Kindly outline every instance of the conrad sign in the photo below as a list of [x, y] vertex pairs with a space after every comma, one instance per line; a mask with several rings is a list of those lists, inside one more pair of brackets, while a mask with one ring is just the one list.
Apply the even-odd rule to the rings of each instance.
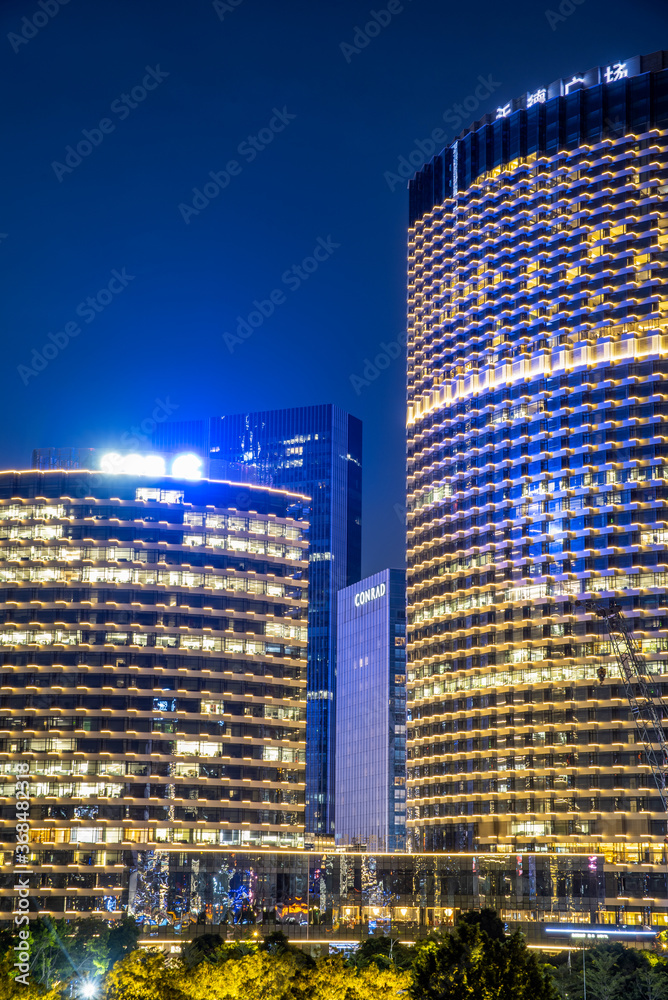
[[357, 592], [354, 596], [354, 603], [356, 607], [360, 607], [370, 602], [385, 596], [386, 592], [386, 583], [381, 583], [380, 585]]

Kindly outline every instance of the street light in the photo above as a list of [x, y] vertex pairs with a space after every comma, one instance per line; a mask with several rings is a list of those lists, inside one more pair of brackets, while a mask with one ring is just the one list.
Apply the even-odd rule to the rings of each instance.
[[[582, 947], [582, 954], [583, 976], [583, 1000], [587, 1000], [586, 979], [586, 972], [585, 949], [585, 940], [583, 936]], [[572, 935], [573, 938], [576, 935]]]
[[[572, 940], [582, 938], [582, 957], [583, 979], [583, 1000], [587, 1000], [586, 977], [585, 946], [587, 936], [588, 937], [592, 937], [595, 935], [589, 935], [579, 932], [571, 932], [570, 936]], [[598, 937], [607, 937], [607, 935], [599, 934]]]

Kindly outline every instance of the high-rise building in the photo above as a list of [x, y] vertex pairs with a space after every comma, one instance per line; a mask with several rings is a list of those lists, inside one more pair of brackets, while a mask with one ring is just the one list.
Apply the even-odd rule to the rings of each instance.
[[[668, 53], [660, 52], [577, 73], [524, 95], [477, 122], [419, 172], [410, 185], [408, 392], [408, 823], [414, 849], [600, 851], [613, 866], [664, 860], [666, 820], [628, 705], [604, 627], [587, 602], [591, 598], [619, 601], [654, 675], [668, 673]], [[628, 895], [643, 897], [636, 879]]]
[[[0, 764], [2, 807], [0, 834], [7, 864], [17, 848], [16, 781], [24, 782], [30, 810], [19, 814], [28, 825], [31, 897], [37, 909], [55, 913], [112, 911], [127, 903], [129, 852], [210, 848], [214, 846], [303, 848], [304, 826], [308, 531], [306, 498], [288, 490], [152, 475], [112, 475], [81, 471], [0, 472]], [[0, 909], [12, 911], [13, 875], [1, 893]], [[248, 499], [243, 510], [237, 505], [240, 489]]]
[[406, 715], [405, 574], [404, 570], [386, 569], [338, 592], [336, 732], [336, 795], [335, 826], [337, 846], [366, 848], [373, 851], [401, 851], [405, 849], [406, 787]]
[[174, 452], [185, 448], [195, 450], [208, 464], [209, 474], [219, 478], [218, 463], [247, 465], [263, 481], [270, 480], [275, 487], [307, 494], [312, 502], [309, 548], [309, 580], [306, 831], [329, 838], [334, 836], [334, 701], [336, 693], [336, 593], [361, 576], [361, 520], [362, 422], [332, 404], [280, 410], [247, 413], [195, 421], [161, 424], [153, 439], [160, 451]]

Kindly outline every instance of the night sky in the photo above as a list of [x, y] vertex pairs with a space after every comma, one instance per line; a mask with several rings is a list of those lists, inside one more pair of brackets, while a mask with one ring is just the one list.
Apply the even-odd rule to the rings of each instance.
[[2, 207], [0, 213], [3, 325], [1, 467], [27, 468], [33, 446], [119, 446], [141, 422], [166, 412], [179, 419], [333, 401], [364, 420], [364, 574], [403, 562], [404, 435], [404, 372], [401, 358], [373, 367], [378, 352], [395, 355], [405, 326], [406, 181], [397, 177], [399, 164], [439, 127], [452, 139], [454, 107], [471, 96], [483, 77], [495, 90], [470, 118], [475, 118], [520, 94], [581, 70], [668, 46], [668, 6], [664, 0], [605, 0], [453, 3], [443, 0], [345, 0], [218, 0], [21, 0], [3, 0], [0, 10], [0, 68], [3, 99]]

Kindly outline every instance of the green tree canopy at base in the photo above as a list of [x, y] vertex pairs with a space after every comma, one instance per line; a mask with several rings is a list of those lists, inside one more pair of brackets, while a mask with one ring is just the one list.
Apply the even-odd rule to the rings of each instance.
[[518, 932], [510, 936], [497, 936], [494, 923], [489, 928], [494, 937], [484, 929], [485, 921], [461, 921], [455, 931], [438, 939], [432, 939], [417, 947], [410, 993], [413, 1000], [558, 1000], [558, 994], [549, 973], [527, 948], [522, 935]]
[[[569, 961], [566, 952], [553, 958], [550, 966], [528, 948], [520, 932], [509, 935], [493, 910], [464, 914], [455, 930], [432, 936], [409, 948], [392, 937], [369, 937], [352, 955], [314, 959], [278, 931], [263, 939], [232, 940], [210, 933], [183, 944], [180, 957], [136, 948], [137, 928], [129, 919], [110, 926], [98, 920], [34, 921], [31, 926], [30, 983], [15, 983], [14, 954], [15, 935], [7, 929], [0, 936], [0, 1000], [69, 1000], [80, 995], [81, 980], [94, 981], [97, 1000], [410, 1000], [583, 1000], [582, 953], [574, 952], [579, 961]], [[617, 943], [600, 945], [585, 952], [588, 1000], [668, 1000], [668, 963], [661, 953], [637, 951]]]

